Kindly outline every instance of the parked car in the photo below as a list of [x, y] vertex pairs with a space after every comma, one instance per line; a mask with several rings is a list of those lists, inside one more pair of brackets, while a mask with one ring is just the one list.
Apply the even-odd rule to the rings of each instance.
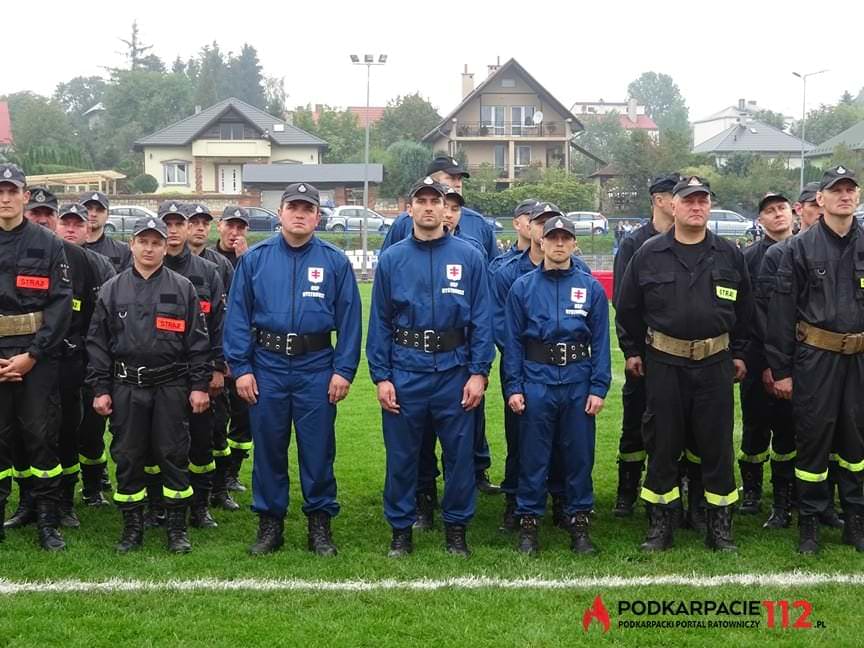
[[753, 221], [738, 213], [730, 210], [718, 209], [711, 209], [707, 225], [710, 230], [716, 234], [726, 237], [745, 237], [751, 234], [751, 230], [755, 226]]
[[[334, 232], [357, 231], [362, 231], [363, 215], [363, 208], [356, 206], [339, 206], [334, 209], [327, 219], [326, 230]], [[394, 220], [393, 218], [386, 218], [374, 211], [370, 209], [367, 215], [368, 222], [367, 227], [369, 232], [375, 232], [386, 233]]]
[[280, 222], [276, 213], [268, 209], [260, 207], [247, 207], [250, 222], [248, 231], [257, 232], [278, 232], [280, 229]]
[[598, 212], [578, 211], [566, 213], [567, 218], [571, 220], [574, 224], [577, 235], [603, 235], [608, 233], [608, 222], [605, 216]]
[[503, 231], [504, 227], [500, 221], [496, 218], [484, 216], [484, 220], [492, 226], [495, 233], [499, 233]]
[[118, 205], [109, 207], [108, 214], [108, 219], [104, 227], [106, 234], [120, 233], [129, 234], [133, 231], [135, 221], [140, 218], [157, 218], [157, 214], [145, 207], [124, 205]]

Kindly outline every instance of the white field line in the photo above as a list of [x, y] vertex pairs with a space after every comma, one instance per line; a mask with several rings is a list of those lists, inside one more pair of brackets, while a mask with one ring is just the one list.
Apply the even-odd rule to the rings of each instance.
[[435, 580], [430, 579], [408, 580], [363, 580], [325, 581], [290, 579], [206, 579], [165, 581], [114, 579], [102, 581], [63, 580], [51, 581], [12, 581], [0, 578], [0, 595], [35, 593], [107, 593], [120, 592], [259, 591], [361, 592], [394, 590], [411, 591], [432, 591], [444, 589], [557, 590], [573, 590], [668, 586], [679, 586], [695, 588], [710, 588], [730, 585], [768, 587], [798, 587], [839, 584], [853, 586], [864, 586], [864, 574], [787, 572], [759, 574], [733, 574], [713, 576], [681, 575], [667, 575], [636, 577], [603, 576], [568, 579], [546, 579], [542, 578], [504, 579], [484, 577], [463, 577]]

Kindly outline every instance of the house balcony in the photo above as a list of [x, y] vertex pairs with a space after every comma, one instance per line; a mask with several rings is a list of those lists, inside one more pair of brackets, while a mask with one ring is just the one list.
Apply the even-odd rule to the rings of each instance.
[[500, 122], [496, 123], [476, 122], [454, 122], [451, 137], [455, 140], [497, 140], [501, 139], [542, 140], [560, 141], [569, 139], [569, 125], [565, 122], [557, 122], [551, 121], [535, 125], [526, 125], [519, 122]]
[[241, 140], [202, 139], [192, 142], [192, 153], [194, 157], [251, 158], [260, 158], [269, 159], [271, 152], [271, 146], [270, 141], [261, 139]]

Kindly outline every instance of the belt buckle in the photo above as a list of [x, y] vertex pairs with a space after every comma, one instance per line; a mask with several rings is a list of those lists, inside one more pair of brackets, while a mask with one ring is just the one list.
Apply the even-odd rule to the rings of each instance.
[[559, 356], [556, 360], [556, 365], [560, 367], [565, 367], [568, 363], [567, 350], [568, 344], [564, 342], [560, 342], [555, 344], [555, 348]]
[[693, 360], [702, 360], [705, 358], [706, 348], [706, 340], [694, 340], [690, 342], [689, 358]]
[[117, 378], [124, 379], [128, 377], [127, 368], [124, 362], [118, 362], [119, 366], [120, 364], [120, 371], [122, 371], [122, 373], [120, 372], [116, 372], [115, 375]]
[[294, 356], [294, 349], [293, 347], [294, 343], [294, 339], [298, 337], [299, 334], [289, 333], [286, 334], [285, 351], [285, 355], [290, 356]]
[[143, 383], [142, 374], [142, 370], [146, 369], [146, 367], [140, 366], [134, 369], [135, 373], [135, 377], [137, 384], [139, 387], [143, 386], [142, 381]]
[[[438, 338], [435, 330], [428, 329], [423, 331], [423, 351], [426, 353], [433, 353], [437, 350]], [[434, 335], [434, 341], [429, 339]], [[430, 350], [430, 345], [434, 346]]]

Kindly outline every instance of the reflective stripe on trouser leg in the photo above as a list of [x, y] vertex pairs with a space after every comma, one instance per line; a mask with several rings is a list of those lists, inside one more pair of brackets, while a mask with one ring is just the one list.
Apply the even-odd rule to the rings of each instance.
[[727, 494], [719, 494], [710, 492], [706, 490], [704, 494], [706, 502], [710, 505], [718, 507], [723, 507], [731, 505], [738, 501], [739, 497], [737, 488], [736, 489]]
[[123, 504], [138, 503], [144, 501], [146, 494], [146, 489], [143, 489], [134, 493], [123, 493], [119, 491], [115, 491], [113, 494], [113, 500], [119, 504]]

